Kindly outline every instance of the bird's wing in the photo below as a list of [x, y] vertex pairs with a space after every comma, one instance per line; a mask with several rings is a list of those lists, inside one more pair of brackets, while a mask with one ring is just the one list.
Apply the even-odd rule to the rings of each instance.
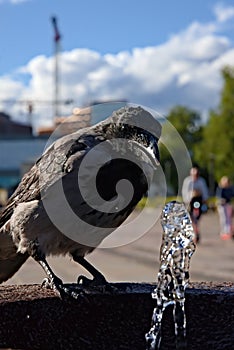
[[10, 198], [7, 203], [0, 215], [0, 227], [6, 223], [10, 218], [12, 214], [14, 209], [17, 205], [17, 204], [22, 202], [25, 201], [29, 201], [34, 199], [38, 199], [40, 196], [40, 191], [38, 187], [38, 172], [37, 167], [38, 166], [34, 165], [29, 172], [25, 174], [16, 190]]
[[18, 187], [8, 201], [7, 204], [0, 214], [0, 227], [6, 223], [10, 218], [14, 210], [19, 203], [32, 201], [33, 200], [39, 200], [51, 185], [67, 174], [67, 170], [65, 165], [70, 157], [77, 153], [77, 158], [84, 156], [85, 152], [89, 149], [90, 137], [87, 132], [84, 136], [82, 133], [78, 134], [79, 133], [66, 136], [56, 141], [50, 146], [36, 163], [23, 177]]

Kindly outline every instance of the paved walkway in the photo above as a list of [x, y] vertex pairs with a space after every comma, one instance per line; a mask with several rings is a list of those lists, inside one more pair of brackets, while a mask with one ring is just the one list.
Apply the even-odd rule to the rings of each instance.
[[[130, 244], [115, 248], [100, 248], [95, 250], [87, 259], [102, 271], [108, 280], [113, 282], [120, 281], [152, 282], [156, 280], [159, 265], [158, 263], [162, 232], [161, 226], [159, 220], [149, 231], [136, 241]], [[217, 213], [212, 212], [203, 216], [201, 220], [201, 243], [198, 245], [195, 253], [191, 260], [190, 277], [191, 281], [230, 281], [234, 282], [234, 240], [226, 241], [219, 240], [219, 225]], [[76, 281], [78, 275], [85, 272], [82, 268], [68, 258], [59, 257], [57, 258], [49, 258], [48, 260], [56, 273], [63, 281], [70, 282]], [[40, 266], [30, 258], [18, 272], [15, 276], [8, 281], [7, 284], [41, 283], [45, 275]], [[127, 237], [137, 231], [141, 230], [141, 223], [144, 227], [145, 221], [156, 214], [152, 210], [149, 209], [140, 223], [135, 223], [133, 227], [124, 231]]]

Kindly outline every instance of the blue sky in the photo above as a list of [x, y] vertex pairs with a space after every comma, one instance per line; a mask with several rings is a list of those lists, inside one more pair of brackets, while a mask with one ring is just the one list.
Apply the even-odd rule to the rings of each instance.
[[[60, 59], [61, 89], [61, 98], [73, 98], [76, 105], [82, 106], [95, 99], [118, 99], [125, 98], [135, 103], [142, 103], [165, 114], [175, 104], [184, 104], [196, 109], [203, 113], [216, 106], [222, 82], [220, 72], [223, 65], [234, 64], [234, 1], [217, 2], [208, 0], [185, 1], [127, 0], [110, 1], [104, 0], [88, 0], [84, 1], [72, 0], [0, 0], [0, 108], [10, 110], [15, 117], [24, 115], [23, 107], [4, 105], [1, 100], [8, 99], [47, 99], [53, 96], [53, 63], [52, 59], [53, 49], [53, 33], [50, 17], [56, 14], [62, 38], [61, 43], [62, 51]], [[43, 121], [43, 111], [38, 107], [35, 111]], [[67, 108], [63, 113], [70, 113]]]
[[[120, 0], [116, 1], [102, 0], [87, 0], [83, 1], [75, 0], [24, 0], [13, 1], [7, 0], [0, 0], [0, 74], [10, 72], [19, 66], [24, 65], [35, 56], [40, 54], [51, 55], [53, 51], [52, 41], [53, 33], [50, 19], [52, 15], [58, 16], [59, 27], [63, 37], [62, 44], [63, 50], [70, 50], [74, 48], [88, 48], [103, 53], [116, 53], [136, 47], [154, 46], [164, 42], [172, 35], [182, 30], [194, 21], [204, 23], [214, 20], [214, 1], [201, 0], [191, 1], [181, 0], [177, 1], [169, 0], [160, 1], [154, 0], [139, 1], [131, 0]], [[234, 24], [225, 30], [227, 35], [234, 39]], [[225, 5], [234, 5], [234, 1], [227, 1]]]

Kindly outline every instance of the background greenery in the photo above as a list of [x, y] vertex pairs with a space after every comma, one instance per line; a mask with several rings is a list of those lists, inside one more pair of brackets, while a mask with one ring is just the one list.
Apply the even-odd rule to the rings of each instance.
[[[191, 157], [192, 162], [198, 164], [201, 168], [202, 177], [204, 176], [210, 189], [210, 193], [214, 194], [217, 183], [223, 175], [228, 175], [234, 183], [234, 164], [233, 160], [234, 144], [234, 68], [228, 66], [223, 69], [221, 73], [223, 78], [223, 87], [220, 93], [220, 101], [217, 110], [211, 110], [206, 124], [202, 123], [201, 115], [196, 111], [185, 106], [176, 106], [172, 108], [167, 116], [167, 118], [180, 134], [185, 143]], [[161, 163], [167, 178], [167, 182], [176, 193], [177, 187], [176, 169], [173, 160], [165, 146], [160, 144]]]

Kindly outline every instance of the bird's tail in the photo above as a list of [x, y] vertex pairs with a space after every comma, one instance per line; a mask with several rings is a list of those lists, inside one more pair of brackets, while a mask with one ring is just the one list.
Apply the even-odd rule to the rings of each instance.
[[29, 257], [28, 253], [24, 254], [17, 252], [17, 249], [14, 243], [10, 234], [5, 232], [1, 229], [0, 230], [0, 283], [1, 283], [7, 280], [13, 276], [23, 264], [27, 259]]

